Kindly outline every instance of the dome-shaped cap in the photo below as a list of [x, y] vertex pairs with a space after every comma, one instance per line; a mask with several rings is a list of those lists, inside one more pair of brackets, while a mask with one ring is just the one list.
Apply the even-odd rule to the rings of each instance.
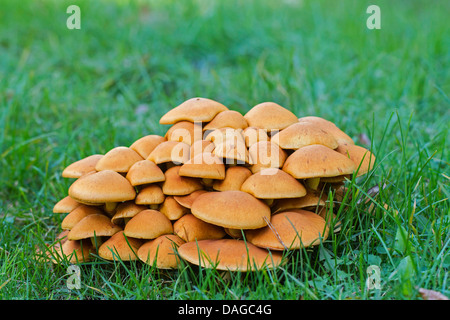
[[66, 240], [52, 246], [47, 253], [48, 256], [53, 263], [57, 264], [66, 261], [72, 264], [88, 262], [91, 260], [90, 254], [95, 252], [93, 245], [90, 241], [78, 240]]
[[94, 171], [97, 163], [103, 156], [103, 155], [98, 154], [94, 154], [72, 163], [65, 168], [62, 173], [62, 177], [67, 178], [79, 178], [85, 174], [89, 172]]
[[203, 127], [204, 131], [217, 129], [226, 127], [236, 129], [244, 129], [248, 127], [247, 122], [242, 114], [236, 111], [232, 110], [228, 110], [218, 113], [214, 118], [214, 119]]
[[140, 189], [135, 199], [135, 203], [139, 205], [147, 205], [160, 204], [164, 202], [165, 196], [163, 192], [161, 187], [157, 184], [148, 184], [150, 185], [146, 185]]
[[108, 239], [100, 246], [98, 250], [98, 254], [101, 258], [112, 261], [114, 260], [131, 261], [138, 259], [137, 253], [139, 249], [142, 244], [142, 240], [136, 239], [130, 237], [126, 237], [123, 231], [119, 231]]
[[251, 147], [254, 143], [265, 141], [270, 141], [270, 139], [267, 133], [267, 130], [255, 127], [246, 127], [248, 128], [244, 129], [242, 134], [244, 138], [245, 143], [247, 147]]
[[363, 147], [357, 145], [351, 144], [340, 144], [336, 150], [338, 152], [350, 158], [355, 164], [357, 172], [357, 177], [365, 174], [370, 171], [373, 167], [376, 159], [374, 155], [370, 151]]
[[187, 242], [198, 240], [211, 239], [219, 239], [223, 238], [226, 234], [223, 228], [219, 226], [208, 223], [196, 217], [192, 214], [186, 214], [176, 221], [173, 226], [174, 228], [174, 233]]
[[82, 204], [73, 199], [69, 196], [66, 196], [55, 204], [53, 208], [53, 213], [69, 213]]
[[214, 143], [212, 141], [208, 140], [197, 140], [191, 145], [190, 150], [190, 159], [191, 159], [200, 154], [205, 153], [212, 153], [215, 147]]
[[275, 134], [271, 139], [272, 142], [277, 144], [283, 149], [298, 149], [308, 145], [319, 144], [326, 146], [332, 149], [336, 149], [338, 147], [338, 143], [332, 134], [310, 122], [296, 122]]
[[163, 214], [156, 210], [148, 209], [140, 212], [136, 215], [125, 225], [124, 232], [127, 237], [142, 239], [153, 239], [159, 237], [160, 235], [173, 233], [173, 227], [171, 221]]
[[68, 230], [72, 229], [75, 225], [85, 217], [91, 214], [104, 214], [103, 210], [99, 209], [101, 208], [96, 206], [90, 206], [86, 205], [82, 204], [84, 205], [79, 206], [72, 211], [68, 214], [65, 217], [61, 223], [61, 228], [64, 230]]
[[270, 220], [270, 208], [260, 200], [249, 194], [242, 191], [223, 191], [221, 192], [210, 192], [200, 195], [194, 202], [192, 206], [191, 211], [196, 217], [204, 221], [227, 228], [244, 229], [254, 229], [263, 227], [267, 225], [267, 221]]
[[202, 131], [202, 127], [200, 124], [194, 123], [187, 121], [180, 121], [171, 126], [166, 133], [165, 137], [168, 141], [172, 141], [181, 142], [191, 145], [196, 141], [201, 140], [203, 136]]
[[112, 170], [118, 172], [124, 173], [128, 171], [133, 164], [143, 159], [137, 152], [130, 148], [122, 146], [120, 146], [112, 149], [105, 154], [97, 163], [95, 167], [96, 171], [108, 170]]
[[147, 206], [143, 205], [139, 205], [137, 204], [133, 201], [127, 201], [118, 204], [113, 217], [112, 216], [111, 220], [113, 223], [118, 225], [122, 225], [125, 219], [130, 219], [142, 211], [148, 209]]
[[180, 219], [182, 217], [186, 214], [187, 214], [191, 211], [189, 209], [179, 204], [174, 198], [174, 196], [167, 196], [164, 201], [159, 208], [159, 211], [165, 215], [171, 221]]
[[296, 249], [317, 245], [328, 237], [328, 228], [326, 222], [322, 217], [315, 213], [299, 209], [280, 213], [273, 215], [271, 221], [271, 225], [257, 230], [247, 230], [245, 234], [248, 241], [259, 247], [275, 250]]
[[107, 236], [111, 236], [116, 233], [122, 230], [121, 227], [111, 222], [110, 218], [105, 215], [101, 214], [92, 214], [87, 216], [81, 220], [72, 228], [68, 234], [68, 240], [77, 240], [98, 237]]
[[297, 150], [288, 157], [285, 162], [282, 169], [297, 179], [304, 179], [322, 177], [334, 177], [347, 174], [352, 174], [356, 167], [354, 163], [347, 157], [329, 148], [322, 145], [312, 145], [310, 146], [306, 146]]
[[141, 246], [138, 251], [138, 256], [140, 260], [147, 264], [154, 266], [158, 269], [173, 269], [177, 268], [179, 262], [179, 258], [177, 255], [177, 248], [181, 245], [185, 243], [182, 239], [175, 235], [162, 235], [157, 238], [153, 240], [148, 241]]
[[249, 147], [249, 153], [250, 163], [252, 164], [251, 169], [252, 173], [255, 173], [265, 168], [281, 168], [283, 165], [287, 157], [286, 151], [281, 148], [276, 144], [271, 141], [261, 141], [256, 143], [255, 143]]
[[246, 192], [260, 199], [269, 199], [292, 198], [302, 197], [307, 194], [305, 187], [297, 180], [287, 173], [277, 168], [267, 168], [269, 169], [264, 169], [254, 174], [244, 181], [240, 190]]
[[189, 152], [190, 154], [190, 145], [183, 142], [171, 141], [167, 141], [158, 145], [150, 154], [147, 159], [152, 161], [157, 164], [165, 163], [168, 162], [172, 162], [176, 164], [181, 164], [186, 162], [190, 157]]
[[196, 97], [185, 101], [176, 107], [172, 109], [162, 116], [160, 120], [160, 124], [173, 124], [180, 121], [187, 120], [185, 121], [196, 122], [198, 121], [203, 122], [209, 122], [220, 112], [228, 110], [228, 108], [222, 104], [216, 101], [206, 98]]
[[191, 194], [193, 191], [204, 189], [200, 179], [196, 178], [180, 176], [179, 174], [180, 166], [176, 166], [170, 168], [166, 170], [165, 175], [166, 178], [162, 186], [163, 193], [166, 195], [170, 195], [179, 196]]
[[140, 138], [134, 142], [133, 143], [129, 148], [135, 151], [144, 159], [146, 159], [156, 146], [163, 142], [167, 141], [166, 138], [158, 135], [147, 135], [145, 136]]
[[214, 181], [213, 185], [213, 189], [219, 191], [229, 191], [233, 190], [238, 191], [240, 190], [242, 185], [246, 179], [252, 175], [251, 170], [245, 167], [241, 166], [231, 166], [226, 169], [225, 175], [225, 179], [219, 180]]
[[163, 172], [153, 161], [147, 160], [142, 160], [133, 164], [127, 173], [126, 177], [130, 182], [132, 186], [148, 184], [165, 181], [165, 177]]
[[285, 128], [294, 123], [298, 122], [298, 119], [296, 115], [287, 109], [273, 102], [263, 102], [252, 107], [244, 116], [247, 122], [250, 127], [255, 127], [263, 129], [268, 131], [281, 130]]
[[218, 270], [237, 271], [252, 271], [265, 268], [276, 268], [282, 264], [282, 255], [278, 252], [270, 252], [264, 249], [256, 247], [250, 243], [243, 240], [233, 239], [220, 239], [216, 240], [203, 240], [196, 242], [188, 242], [182, 245], [178, 249], [179, 255], [185, 260], [195, 265], [200, 265], [205, 268], [214, 268]]
[[77, 201], [85, 203], [97, 203], [120, 202], [135, 199], [136, 193], [133, 187], [127, 179], [117, 172], [110, 170], [104, 170], [99, 172], [93, 173], [82, 177], [73, 182], [68, 191], [70, 197]]
[[299, 122], [308, 122], [313, 124], [317, 127], [323, 129], [328, 132], [335, 137], [336, 141], [340, 144], [345, 143], [350, 144], [354, 144], [354, 142], [351, 137], [350, 137], [335, 124], [332, 122], [323, 118], [315, 116], [306, 116], [298, 119]]
[[222, 160], [222, 159], [210, 153], [202, 153], [189, 160], [182, 165], [179, 170], [179, 175], [181, 176], [198, 178], [215, 179], [223, 180], [225, 177], [225, 165]]
[[318, 207], [322, 208], [326, 206], [326, 202], [319, 196], [312, 192], [307, 190], [306, 195], [301, 197], [296, 198], [292, 198], [278, 199], [275, 203], [271, 209], [273, 214], [283, 211], [286, 211], [294, 209], [307, 209], [313, 211]]

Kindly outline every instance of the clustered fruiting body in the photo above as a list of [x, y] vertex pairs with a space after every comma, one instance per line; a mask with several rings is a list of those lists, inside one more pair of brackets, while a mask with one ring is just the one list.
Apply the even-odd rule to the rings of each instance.
[[325, 186], [341, 185], [346, 178], [363, 175], [373, 167], [375, 158], [370, 151], [355, 144], [351, 138], [330, 121], [314, 116], [299, 118], [290, 111], [273, 102], [264, 102], [253, 107], [244, 115], [210, 99], [192, 98], [166, 113], [160, 120], [161, 125], [171, 125], [164, 137], [153, 134], [142, 137], [128, 147], [118, 146], [103, 155], [96, 154], [72, 163], [63, 170], [62, 177], [74, 179], [68, 191], [68, 195], [54, 206], [53, 212], [66, 214], [61, 224], [62, 231], [46, 254], [54, 263], [67, 258], [72, 264], [91, 260], [94, 252], [104, 259], [139, 260], [162, 269], [176, 268], [181, 259], [193, 264], [225, 270], [250, 270], [263, 267], [275, 268], [282, 263], [283, 252], [316, 245], [328, 238], [330, 231], [330, 216], [327, 209], [327, 199], [321, 192]]

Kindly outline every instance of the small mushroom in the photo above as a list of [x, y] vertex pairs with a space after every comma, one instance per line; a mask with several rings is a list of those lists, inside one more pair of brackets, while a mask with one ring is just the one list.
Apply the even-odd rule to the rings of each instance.
[[245, 167], [241, 166], [231, 166], [226, 169], [225, 175], [225, 179], [221, 180], [215, 180], [212, 186], [214, 190], [219, 191], [233, 191], [231, 190], [239, 191], [242, 185], [246, 179], [252, 175], [251, 170]]
[[78, 202], [69, 196], [66, 196], [55, 204], [53, 208], [53, 213], [69, 213], [75, 209], [82, 204]]
[[202, 140], [202, 127], [200, 124], [187, 121], [181, 121], [174, 124], [170, 127], [166, 133], [165, 138], [169, 141], [182, 142], [187, 144], [191, 146], [194, 142], [198, 140]]
[[151, 209], [148, 209], [140, 212], [136, 215], [125, 225], [124, 232], [126, 236], [139, 239], [154, 239], [164, 234], [173, 234], [173, 227], [171, 221], [163, 214], [159, 211]]
[[158, 145], [150, 154], [146, 159], [152, 161], [156, 164], [169, 163], [173, 163], [177, 165], [185, 163], [190, 157], [189, 155], [190, 149], [190, 145], [186, 143], [182, 142], [172, 141], [167, 141]]
[[154, 266], [158, 269], [176, 269], [180, 261], [180, 260], [177, 254], [177, 248], [181, 245], [185, 243], [182, 239], [175, 235], [168, 235], [162, 235], [153, 240], [148, 241], [141, 246], [138, 251], [138, 256], [140, 260], [147, 264]]
[[174, 199], [182, 206], [186, 208], [191, 209], [193, 203], [198, 196], [209, 191], [205, 190], [197, 190], [187, 195], [181, 196], [174, 196]]
[[287, 157], [287, 152], [271, 141], [261, 141], [253, 144], [249, 149], [249, 153], [251, 168], [252, 173], [256, 173], [261, 170], [265, 168], [281, 168], [283, 165]]
[[139, 205], [137, 204], [133, 201], [125, 201], [127, 202], [123, 202], [118, 205], [114, 215], [111, 219], [111, 220], [114, 224], [123, 226], [124, 225], [133, 217], [140, 212], [144, 210], [148, 209], [147, 206], [143, 205]]
[[210, 239], [219, 239], [224, 238], [226, 234], [223, 228], [213, 224], [208, 223], [196, 217], [192, 214], [186, 214], [176, 221], [173, 226], [174, 228], [174, 233], [178, 235], [182, 239], [187, 242], [199, 240]]
[[99, 154], [95, 154], [72, 163], [65, 168], [62, 173], [62, 177], [67, 178], [79, 178], [85, 174], [89, 172], [94, 171], [97, 163], [103, 156], [104, 155]]
[[98, 254], [101, 258], [112, 261], [116, 260], [129, 261], [137, 260], [138, 258], [137, 253], [143, 241], [139, 239], [135, 239], [130, 237], [126, 237], [123, 231], [119, 231], [113, 235], [100, 246], [98, 250]]
[[244, 129], [248, 127], [247, 121], [245, 119], [242, 114], [236, 111], [232, 110], [227, 110], [219, 113], [202, 129], [205, 131], [217, 129], [226, 127], [236, 129]]
[[110, 170], [115, 171], [121, 173], [126, 173], [131, 167], [134, 163], [143, 160], [143, 159], [137, 152], [130, 148], [122, 146], [120, 146], [112, 149], [105, 154], [97, 163], [95, 167], [95, 171]]
[[167, 196], [162, 204], [160, 205], [159, 210], [162, 213], [168, 218], [172, 221], [177, 220], [183, 217], [184, 215], [189, 213], [190, 211], [189, 209], [179, 204], [174, 198], [174, 196]]
[[304, 116], [306, 117], [299, 118], [298, 121], [301, 122], [306, 122], [314, 124], [317, 127], [323, 129], [335, 137], [336, 141], [340, 144], [345, 143], [350, 144], [354, 144], [354, 143], [353, 139], [349, 137], [346, 133], [339, 128], [332, 122], [323, 118], [315, 116]]
[[165, 177], [163, 172], [153, 161], [147, 160], [142, 160], [133, 164], [127, 173], [126, 177], [130, 182], [132, 186], [135, 186], [165, 181]]
[[263, 129], [269, 132], [281, 130], [299, 121], [296, 115], [287, 109], [274, 102], [263, 102], [252, 107], [244, 116], [249, 126], [258, 128]]
[[137, 205], [147, 205], [151, 207], [152, 209], [156, 209], [158, 208], [159, 204], [163, 203], [165, 199], [165, 195], [163, 192], [161, 187], [157, 184], [150, 184], [142, 187], [139, 191], [136, 197], [135, 202]]
[[152, 135], [154, 134], [150, 135], [147, 135], [143, 137], [140, 138], [131, 144], [129, 148], [137, 152], [143, 159], [147, 159], [147, 158], [152, 151], [161, 143], [166, 141], [168, 140], [164, 137], [157, 135]]
[[83, 205], [79, 206], [73, 210], [68, 214], [65, 217], [61, 223], [61, 228], [64, 230], [70, 230], [80, 221], [85, 217], [91, 214], [104, 214], [103, 210], [96, 206], [90, 206], [82, 204]]
[[201, 179], [189, 177], [186, 177], [179, 175], [180, 166], [176, 166], [170, 168], [166, 170], [165, 175], [165, 181], [163, 182], [162, 189], [164, 194], [167, 195], [179, 196], [191, 194], [194, 191], [203, 189], [203, 186], [201, 182]]

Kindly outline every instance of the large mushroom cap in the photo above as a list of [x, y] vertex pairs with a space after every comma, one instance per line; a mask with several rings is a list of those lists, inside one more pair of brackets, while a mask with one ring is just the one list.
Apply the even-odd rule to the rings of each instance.
[[230, 191], [214, 192], [216, 191], [202, 194], [195, 200], [192, 206], [191, 211], [196, 217], [204, 221], [227, 228], [242, 229], [254, 229], [263, 227], [267, 225], [267, 221], [270, 220], [270, 208], [264, 203], [248, 193], [241, 191]]
[[105, 154], [97, 163], [95, 167], [96, 171], [108, 170], [112, 170], [118, 172], [124, 173], [128, 171], [133, 164], [143, 159], [137, 152], [130, 148], [122, 146], [120, 146], [112, 149]]
[[99, 203], [120, 202], [135, 199], [136, 193], [133, 187], [128, 180], [119, 173], [112, 170], [104, 170], [102, 171], [93, 173], [82, 177], [76, 180], [69, 188], [68, 192], [70, 197], [79, 202], [86, 203]]
[[137, 259], [137, 253], [139, 248], [142, 244], [142, 240], [131, 238], [125, 236], [123, 231], [119, 231], [112, 236], [108, 239], [99, 247], [98, 251], [98, 255], [104, 259], [109, 260], [114, 260], [131, 261]]
[[196, 217], [192, 214], [186, 214], [175, 222], [173, 226], [174, 228], [174, 233], [187, 242], [198, 240], [211, 239], [219, 239], [223, 238], [226, 234], [223, 228], [219, 226], [208, 223]]
[[315, 116], [304, 116], [306, 117], [299, 118], [298, 121], [301, 122], [308, 122], [313, 124], [317, 127], [323, 129], [333, 135], [339, 144], [345, 143], [350, 144], [354, 144], [354, 142], [352, 138], [351, 138], [343, 131], [332, 122], [323, 118]]
[[317, 245], [322, 241], [326, 239], [328, 235], [328, 228], [326, 222], [322, 217], [315, 213], [299, 209], [290, 211], [278, 213], [272, 216], [271, 225], [257, 230], [247, 230], [245, 234], [248, 241], [259, 247], [275, 250], [296, 249]]
[[160, 124], [173, 124], [177, 122], [185, 120], [192, 122], [209, 122], [220, 112], [228, 110], [228, 108], [222, 104], [216, 101], [206, 98], [196, 97], [185, 101], [176, 107], [172, 109], [162, 116], [160, 120]]
[[62, 177], [67, 178], [79, 178], [85, 174], [89, 172], [94, 171], [97, 163], [97, 162], [104, 156], [99, 154], [95, 154], [72, 163], [65, 168], [62, 173]]
[[182, 239], [175, 235], [165, 234], [167, 235], [162, 235], [155, 239], [149, 241], [145, 243], [139, 248], [138, 253], [138, 258], [145, 263], [153, 266], [154, 264], [157, 269], [174, 269], [178, 267], [179, 259], [176, 253], [179, 246], [185, 243]]
[[293, 198], [302, 197], [306, 195], [306, 189], [300, 182], [287, 173], [277, 168], [266, 168], [254, 174], [244, 181], [240, 190], [246, 192], [260, 199], [270, 199]]
[[282, 169], [297, 179], [304, 179], [322, 177], [334, 177], [343, 175], [352, 174], [356, 168], [355, 164], [347, 157], [329, 148], [322, 145], [309, 145], [301, 148], [297, 150], [288, 157], [285, 162]]
[[139, 239], [153, 239], [159, 237], [160, 235], [173, 233], [173, 227], [171, 221], [163, 214], [160, 211], [149, 209], [140, 212], [136, 215], [125, 225], [124, 232], [126, 236]]
[[287, 109], [273, 102], [264, 102], [256, 105], [247, 112], [244, 116], [249, 126], [258, 128], [263, 129], [268, 131], [281, 130], [285, 128], [294, 123], [298, 122], [298, 119], [296, 115]]
[[81, 220], [72, 228], [68, 234], [68, 240], [77, 240], [91, 238], [106, 236], [111, 236], [116, 233], [122, 230], [121, 227], [111, 222], [110, 218], [105, 215], [101, 214], [90, 214]]
[[243, 240], [233, 239], [220, 239], [218, 240], [205, 240], [189, 242], [182, 245], [178, 248], [178, 252], [181, 257], [187, 261], [195, 265], [200, 265], [205, 268], [214, 268], [218, 270], [237, 271], [252, 271], [265, 268], [275, 268], [281, 265], [282, 261], [282, 255], [277, 252], [270, 252], [264, 249], [257, 247], [250, 243]]
[[163, 172], [153, 161], [147, 160], [140, 160], [132, 165], [127, 173], [126, 177], [130, 182], [132, 186], [148, 184], [165, 181], [165, 177]]
[[333, 135], [329, 133], [324, 129], [317, 126], [313, 123], [304, 121], [306, 122], [297, 122], [280, 131], [273, 136], [272, 135], [271, 141], [279, 145], [283, 149], [298, 149], [308, 145], [319, 144], [326, 146], [332, 149], [336, 149], [338, 147], [338, 143]]
[[161, 143], [167, 141], [166, 138], [158, 135], [147, 135], [143, 137], [142, 137], [131, 144], [129, 148], [135, 151], [145, 160], [154, 149], [157, 146]]

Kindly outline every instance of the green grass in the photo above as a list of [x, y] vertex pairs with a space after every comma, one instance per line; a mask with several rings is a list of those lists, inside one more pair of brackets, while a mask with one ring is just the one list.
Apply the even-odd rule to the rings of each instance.
[[[0, 299], [382, 299], [419, 299], [418, 288], [433, 289], [450, 297], [449, 269], [450, 265], [449, 148], [450, 101], [449, 96], [450, 44], [448, 19], [449, 1], [399, 1], [181, 1], [25, 1], [3, 0], [0, 7]], [[294, 252], [288, 264], [278, 270], [227, 274], [186, 265], [173, 272], [157, 270], [143, 264], [99, 261], [81, 266], [82, 289], [69, 291], [66, 286], [68, 264], [52, 265], [39, 262], [34, 254], [36, 248], [54, 240], [63, 217], [52, 213], [53, 204], [66, 195], [71, 181], [61, 178], [62, 169], [71, 162], [94, 153], [104, 153], [116, 146], [130, 144], [145, 134], [164, 134], [167, 127], [158, 124], [159, 118], [172, 107], [195, 95], [221, 101], [231, 109], [245, 112], [260, 101], [275, 101], [301, 116], [316, 115], [332, 120], [360, 145], [371, 147], [363, 137], [367, 136], [377, 157], [376, 168], [371, 174], [350, 184], [349, 198], [334, 210], [342, 223], [341, 230], [316, 248]], [[368, 30], [366, 9], [369, 4], [379, 4], [382, 14], [382, 30]], [[82, 15], [81, 30], [68, 30], [66, 8], [71, 4], [79, 4]], [[381, 269], [381, 289], [366, 290], [367, 268], [375, 264]], [[386, 185], [373, 200], [376, 210], [369, 212], [369, 203], [364, 202], [370, 187]]]

